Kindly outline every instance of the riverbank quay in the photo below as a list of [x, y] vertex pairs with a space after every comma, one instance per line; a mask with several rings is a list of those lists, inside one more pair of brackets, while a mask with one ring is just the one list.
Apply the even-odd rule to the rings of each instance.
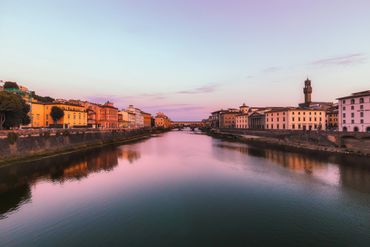
[[96, 148], [107, 145], [120, 144], [134, 141], [151, 137], [152, 134], [159, 134], [169, 131], [169, 129], [144, 128], [142, 129], [129, 130], [119, 129], [104, 130], [88, 129], [57, 129], [17, 131], [2, 131], [0, 141], [0, 166], [16, 162], [40, 159], [58, 155], [76, 152], [84, 150]]
[[256, 145], [262, 147], [267, 147], [278, 148], [287, 151], [292, 151], [316, 153], [329, 153], [370, 157], [370, 133], [350, 133], [336, 132], [314, 131], [282, 131], [260, 130], [232, 129], [203, 129], [203, 132], [211, 136], [222, 139]]

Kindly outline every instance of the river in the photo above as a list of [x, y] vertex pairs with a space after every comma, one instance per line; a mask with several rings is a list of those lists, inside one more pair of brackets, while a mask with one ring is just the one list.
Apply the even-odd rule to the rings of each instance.
[[173, 131], [145, 140], [120, 146], [114, 146], [21, 164], [0, 167], [0, 246], [203, 246], [370, 246], [370, 160], [363, 158], [303, 154], [256, 147], [215, 139], [197, 132], [185, 131]]

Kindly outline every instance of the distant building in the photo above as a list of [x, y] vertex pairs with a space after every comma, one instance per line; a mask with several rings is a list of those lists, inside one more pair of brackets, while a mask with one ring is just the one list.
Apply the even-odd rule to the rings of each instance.
[[219, 118], [219, 128], [235, 128], [236, 126], [236, 116], [240, 114], [239, 110], [237, 109], [229, 109], [226, 111], [224, 111], [220, 113]]
[[123, 110], [118, 112], [118, 126], [119, 128], [123, 128], [125, 129], [129, 128], [129, 113], [127, 111]]
[[276, 130], [326, 130], [326, 111], [317, 109], [301, 108], [288, 107], [283, 109], [274, 110], [267, 112], [265, 116], [265, 129]]
[[255, 129], [260, 130], [265, 129], [265, 113], [263, 112], [256, 111], [252, 113], [251, 114], [248, 119], [249, 130], [250, 129]]
[[217, 110], [219, 111], [215, 111], [211, 113], [211, 127], [214, 128], [220, 128], [220, 116], [223, 111], [224, 113], [224, 110]]
[[364, 132], [370, 132], [370, 90], [366, 91], [354, 93], [352, 95], [338, 98], [339, 122], [339, 131]]
[[[81, 127], [87, 127], [87, 112], [85, 108], [80, 105], [76, 105], [68, 103], [32, 103], [30, 111], [31, 113], [31, 127], [35, 128], [56, 127], [70, 128]], [[56, 121], [52, 120], [51, 111], [54, 106], [62, 109], [64, 114], [62, 118]]]
[[326, 129], [329, 130], [338, 130], [338, 125], [339, 125], [338, 121], [338, 117], [339, 109], [338, 111], [338, 106], [337, 104], [332, 107], [326, 110]]
[[172, 122], [164, 113], [160, 112], [158, 113], [157, 114], [155, 118], [155, 125], [156, 127], [169, 128], [171, 127]]
[[312, 94], [313, 90], [311, 80], [309, 80], [308, 77], [304, 83], [305, 85], [303, 89], [304, 95], [304, 99], [305, 99], [304, 103], [299, 104], [299, 107], [302, 108], [312, 108], [317, 109], [326, 110], [332, 107], [333, 107], [334, 103], [332, 102], [316, 102], [312, 101]]
[[142, 112], [141, 111], [141, 115], [143, 116], [143, 124], [145, 128], [149, 128], [152, 127], [152, 117], [150, 113]]
[[241, 113], [237, 115], [236, 114], [235, 121], [235, 127], [239, 129], [248, 129], [249, 127], [248, 121], [249, 115], [248, 113]]
[[[86, 109], [88, 118], [88, 126], [92, 128], [101, 128], [105, 129], [114, 128], [118, 128], [119, 124], [118, 123], [118, 108], [114, 107], [113, 103], [109, 102], [109, 101], [104, 104], [99, 104], [86, 101], [74, 100], [70, 100], [66, 102], [77, 104], [82, 106]], [[67, 101], [63, 99], [57, 99], [56, 102], [65, 102]]]
[[106, 103], [100, 106], [100, 119], [98, 119], [98, 124], [100, 127], [101, 128], [118, 128], [118, 108], [114, 107], [112, 102], [107, 101]]

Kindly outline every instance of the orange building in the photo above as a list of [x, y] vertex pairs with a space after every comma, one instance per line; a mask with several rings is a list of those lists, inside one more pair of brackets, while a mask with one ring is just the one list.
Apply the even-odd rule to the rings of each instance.
[[[55, 125], [59, 125], [65, 127], [63, 128], [67, 128], [82, 127], [87, 126], [87, 113], [86, 109], [82, 106], [69, 103], [47, 103], [33, 102], [31, 105], [31, 127], [41, 128], [42, 127], [49, 127]], [[51, 111], [54, 106], [59, 108], [63, 110], [64, 116], [58, 120], [54, 121], [51, 116]]]
[[172, 124], [171, 120], [164, 114], [164, 113], [161, 112], [157, 113], [157, 114], [155, 118], [155, 126], [157, 127], [166, 128], [170, 128]]
[[118, 108], [114, 107], [112, 103], [108, 101], [103, 105], [101, 105], [100, 110], [100, 117], [97, 122], [98, 122], [98, 126], [101, 128], [118, 128]]
[[150, 128], [151, 126], [152, 118], [151, 114], [145, 112], [141, 112], [142, 115], [144, 119], [144, 127], [148, 127]]
[[88, 126], [94, 128], [117, 128], [119, 127], [118, 120], [118, 108], [114, 107], [112, 102], [107, 102], [103, 105], [89, 102], [85, 101], [78, 101], [80, 105], [81, 105], [86, 109], [88, 118], [87, 123], [88, 121]]

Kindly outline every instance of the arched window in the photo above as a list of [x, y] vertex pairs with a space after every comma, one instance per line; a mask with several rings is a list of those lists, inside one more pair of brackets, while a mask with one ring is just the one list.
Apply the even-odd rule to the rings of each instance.
[[366, 132], [369, 132], [370, 134], [370, 127], [367, 127]]
[[354, 132], [358, 132], [359, 130], [359, 128], [358, 127], [354, 127]]
[[343, 132], [347, 132], [348, 131], [347, 127], [343, 127]]

